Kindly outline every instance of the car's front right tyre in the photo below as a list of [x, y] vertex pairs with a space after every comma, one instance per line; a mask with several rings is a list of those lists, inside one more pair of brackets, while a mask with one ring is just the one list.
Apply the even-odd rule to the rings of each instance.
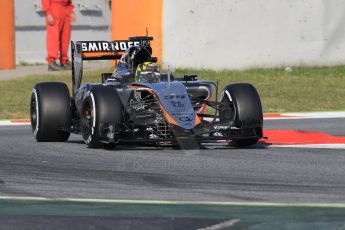
[[114, 128], [118, 127], [122, 121], [122, 112], [123, 108], [121, 100], [115, 88], [104, 86], [97, 86], [93, 87], [89, 93], [83, 100], [80, 113], [81, 131], [82, 136], [85, 143], [89, 148], [96, 148], [101, 146], [101, 143], [105, 143], [113, 146], [115, 142], [107, 142], [109, 141], [103, 131], [107, 129], [110, 125]]

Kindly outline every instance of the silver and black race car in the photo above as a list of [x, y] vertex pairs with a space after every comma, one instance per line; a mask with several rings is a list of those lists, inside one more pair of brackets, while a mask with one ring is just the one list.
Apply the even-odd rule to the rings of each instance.
[[[111, 146], [124, 143], [183, 146], [185, 142], [190, 148], [190, 143], [212, 143], [223, 142], [238, 147], [248, 146], [257, 143], [263, 134], [263, 116], [260, 98], [255, 88], [250, 84], [244, 83], [230, 84], [224, 88], [218, 101], [218, 83], [205, 80], [198, 80], [196, 75], [186, 75], [179, 78], [168, 72], [162, 74], [156, 64], [157, 58], [152, 56], [152, 49], [150, 45], [152, 37], [131, 37], [125, 41], [115, 41], [111, 42], [99, 41], [79, 41], [71, 43], [72, 55], [72, 97], [65, 83], [53, 82], [37, 83], [32, 90], [30, 107], [32, 131], [37, 141], [67, 141], [71, 133], [80, 134], [88, 147]], [[103, 73], [101, 77], [103, 83], [95, 84], [88, 83], [81, 85], [84, 60], [116, 60], [117, 64], [113, 73]], [[212, 110], [211, 114], [205, 113]]]

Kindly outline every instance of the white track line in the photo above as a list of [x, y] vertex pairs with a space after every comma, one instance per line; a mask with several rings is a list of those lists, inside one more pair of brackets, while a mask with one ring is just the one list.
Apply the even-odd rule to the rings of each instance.
[[237, 223], [240, 222], [240, 219], [234, 219], [226, 221], [213, 225], [203, 228], [196, 229], [199, 230], [221, 230], [227, 228], [229, 228], [233, 226]]
[[10, 120], [6, 120], [4, 121], [0, 121], [0, 126], [17, 126], [30, 125], [30, 122], [14, 122]]
[[345, 112], [315, 112], [311, 113], [289, 113], [286, 115], [293, 116], [299, 116], [311, 118], [345, 118]]
[[[287, 113], [277, 114], [278, 117], [265, 117], [264, 120], [279, 120], [298, 119], [317, 119], [336, 118], [345, 118], [345, 112], [312, 112], [308, 113]], [[278, 116], [280, 115], [281, 117]]]
[[273, 145], [275, 144], [267, 146], [270, 148], [272, 147], [275, 148], [298, 148], [315, 149], [345, 149], [345, 144], [295, 144], [287, 145], [289, 144], [281, 145]]
[[127, 200], [105, 199], [99, 199], [77, 198], [57, 198], [35, 197], [7, 196], [0, 196], [0, 201], [4, 200], [23, 201], [40, 201], [69, 202], [92, 203], [97, 203], [120, 204], [150, 204], [173, 205], [203, 205], [226, 206], [246, 206], [269, 207], [297, 207], [332, 208], [345, 208], [345, 203], [286, 203], [264, 202], [233, 202], [211, 201], [180, 201], [158, 200]]

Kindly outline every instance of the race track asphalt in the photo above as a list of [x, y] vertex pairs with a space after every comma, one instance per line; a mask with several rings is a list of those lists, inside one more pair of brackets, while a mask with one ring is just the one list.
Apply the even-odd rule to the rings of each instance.
[[[203, 149], [197, 150], [180, 150], [169, 148], [159, 148], [135, 146], [120, 146], [114, 150], [96, 149], [88, 149], [83, 143], [80, 136], [72, 135], [68, 143], [37, 143], [32, 136], [30, 126], [1, 126], [0, 131], [0, 196], [15, 196], [61, 198], [79, 198], [131, 200], [206, 201], [274, 202], [289, 202], [336, 203], [345, 201], [345, 149], [287, 148], [270, 147], [259, 145], [245, 149], [236, 149], [223, 146], [207, 146]], [[333, 119], [274, 120], [265, 121], [265, 129], [293, 129], [324, 132], [335, 135], [345, 135], [345, 118]]]

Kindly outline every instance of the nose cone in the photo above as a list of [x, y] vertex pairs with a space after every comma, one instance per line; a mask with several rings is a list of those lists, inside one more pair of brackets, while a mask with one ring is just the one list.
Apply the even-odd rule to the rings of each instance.
[[[166, 117], [169, 122], [179, 126], [185, 129], [193, 129], [195, 125], [196, 114], [192, 105], [185, 87], [182, 83], [178, 82], [172, 82], [169, 87], [164, 86], [157, 94], [164, 109]], [[170, 122], [171, 118], [174, 122]], [[165, 83], [161, 84], [165, 86]]]

